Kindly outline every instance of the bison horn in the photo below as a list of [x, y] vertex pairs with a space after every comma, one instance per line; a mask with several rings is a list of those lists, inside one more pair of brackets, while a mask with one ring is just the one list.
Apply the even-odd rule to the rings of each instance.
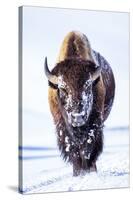
[[58, 83], [58, 77], [54, 75], [51, 75], [53, 74], [49, 71], [47, 61], [47, 57], [45, 57], [44, 67], [44, 71], [46, 76], [50, 82], [57, 85]]
[[94, 73], [92, 75], [92, 80], [94, 81], [100, 76], [101, 72], [101, 67], [98, 67]]

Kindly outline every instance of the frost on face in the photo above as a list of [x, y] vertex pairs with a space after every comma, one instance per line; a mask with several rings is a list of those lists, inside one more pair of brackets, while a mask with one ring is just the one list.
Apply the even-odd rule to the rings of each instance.
[[90, 86], [92, 85], [92, 81], [93, 80], [89, 79], [85, 82], [84, 87], [86, 89]]
[[93, 100], [93, 95], [91, 90], [90, 93], [86, 93], [84, 90], [82, 93], [82, 100], [83, 110], [87, 110], [87, 113], [88, 117], [91, 111]]
[[63, 80], [63, 76], [59, 76], [58, 79], [58, 88], [65, 88], [66, 84]]
[[87, 103], [88, 97], [88, 96], [85, 92], [84, 90], [82, 93], [82, 99], [84, 103]]
[[[83, 101], [87, 101], [88, 99], [92, 99], [92, 79], [90, 79], [92, 78], [88, 79], [85, 83], [83, 87], [82, 97]], [[91, 78], [91, 75], [90, 76]]]
[[72, 103], [73, 103], [72, 99], [72, 95], [70, 90], [69, 89], [70, 93], [67, 98], [65, 106], [65, 108], [67, 111], [69, 107], [72, 107]]
[[85, 91], [82, 92], [82, 97], [83, 103], [85, 106], [88, 102], [90, 106], [91, 105], [93, 98], [92, 92], [91, 91], [88, 95], [88, 92], [87, 95]]

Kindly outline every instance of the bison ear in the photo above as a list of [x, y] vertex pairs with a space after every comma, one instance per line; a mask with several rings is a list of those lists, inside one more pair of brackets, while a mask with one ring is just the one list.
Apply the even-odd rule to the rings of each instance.
[[101, 67], [98, 66], [96, 70], [94, 70], [96, 71], [92, 73], [92, 81], [94, 81], [100, 76], [101, 72]]

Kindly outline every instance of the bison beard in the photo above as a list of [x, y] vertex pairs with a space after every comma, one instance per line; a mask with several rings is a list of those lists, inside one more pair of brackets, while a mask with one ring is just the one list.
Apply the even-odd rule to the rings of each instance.
[[103, 126], [101, 122], [101, 119], [98, 120], [98, 119], [95, 112], [94, 117], [96, 119], [95, 123], [92, 124], [92, 120], [94, 122], [93, 116], [92, 114], [90, 122], [89, 124], [82, 127], [74, 127], [76, 128], [70, 127], [68, 129], [62, 118], [61, 122], [56, 126], [58, 137], [58, 145], [64, 160], [69, 162], [74, 165], [73, 166], [73, 175], [76, 176], [80, 174], [83, 174], [87, 172], [93, 171], [97, 171], [96, 166], [96, 161], [103, 148]]
[[[110, 66], [106, 60], [98, 53], [94, 51], [93, 52], [98, 62], [99, 66], [93, 61], [92, 56], [90, 57], [92, 51], [89, 45], [87, 38], [82, 34], [75, 32], [71, 32], [64, 41], [59, 58], [59, 61], [53, 69], [52, 72], [49, 71], [47, 63], [47, 59], [45, 59], [45, 73], [49, 81], [49, 102], [50, 108], [56, 127], [58, 145], [62, 156], [64, 160], [70, 162], [73, 166], [73, 175], [76, 176], [92, 171], [97, 171], [96, 165], [96, 161], [103, 149], [103, 130], [104, 122], [107, 118], [111, 110], [114, 98], [115, 90], [115, 83], [113, 73]], [[71, 97], [67, 102], [68, 104], [65, 108], [64, 104], [66, 99], [60, 92], [65, 92], [65, 93], [68, 98]], [[77, 116], [77, 124], [71, 123], [73, 119], [68, 116], [73, 117], [73, 110], [75, 114], [76, 113], [74, 117]], [[85, 105], [83, 102], [83, 91], [88, 94], [87, 99]], [[82, 119], [80, 124], [80, 122], [79, 114], [82, 114]], [[59, 85], [59, 78], [64, 79]], [[88, 81], [91, 85], [87, 86], [85, 85]], [[65, 89], [61, 88], [63, 82]], [[75, 106], [75, 104], [78, 104], [78, 108]], [[69, 113], [71, 108], [72, 111], [71, 114]], [[82, 107], [79, 107], [80, 103]], [[86, 110], [82, 110], [83, 107]], [[76, 109], [79, 110], [75, 112]]]

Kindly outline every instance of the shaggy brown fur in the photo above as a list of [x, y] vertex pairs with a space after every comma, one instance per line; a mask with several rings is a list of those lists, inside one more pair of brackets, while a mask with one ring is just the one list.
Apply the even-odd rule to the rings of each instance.
[[[96, 171], [96, 161], [103, 148], [103, 128], [104, 122], [107, 118], [110, 112], [113, 102], [115, 90], [115, 86], [113, 74], [111, 69], [106, 60], [101, 56], [100, 58], [104, 59], [106, 67], [100, 66], [102, 69], [100, 77], [95, 81], [94, 81], [92, 89], [93, 93], [93, 104], [91, 113], [88, 120], [84, 126], [80, 127], [69, 127], [65, 115], [59, 96], [59, 91], [58, 86], [53, 84], [49, 81], [49, 103], [51, 112], [56, 126], [57, 136], [59, 148], [61, 151], [63, 158], [73, 164], [73, 173], [75, 176], [80, 174], [81, 172], [92, 171]], [[52, 74], [58, 76], [63, 75], [65, 83], [68, 85], [75, 97], [75, 101], [80, 99], [80, 95], [84, 84], [87, 79], [89, 74], [95, 72], [97, 67], [94, 62], [93, 57], [91, 53], [90, 45], [85, 35], [75, 32], [70, 32], [64, 40], [58, 60], [58, 62], [52, 71]], [[90, 136], [87, 135], [92, 129], [94, 132], [94, 137], [91, 137], [92, 141], [92, 143], [88, 145], [87, 141]], [[90, 158], [86, 160], [83, 155], [83, 151], [87, 156], [90, 152]], [[69, 141], [70, 147], [69, 153], [66, 150], [67, 144]], [[68, 141], [64, 140], [67, 136]]]
[[72, 31], [67, 34], [62, 43], [58, 59], [57, 58], [57, 62], [60, 62], [64, 60], [72, 57], [76, 58], [80, 58], [84, 60], [87, 60], [94, 61], [94, 60], [91, 53], [91, 47], [89, 42], [86, 36], [83, 34], [77, 31]]

